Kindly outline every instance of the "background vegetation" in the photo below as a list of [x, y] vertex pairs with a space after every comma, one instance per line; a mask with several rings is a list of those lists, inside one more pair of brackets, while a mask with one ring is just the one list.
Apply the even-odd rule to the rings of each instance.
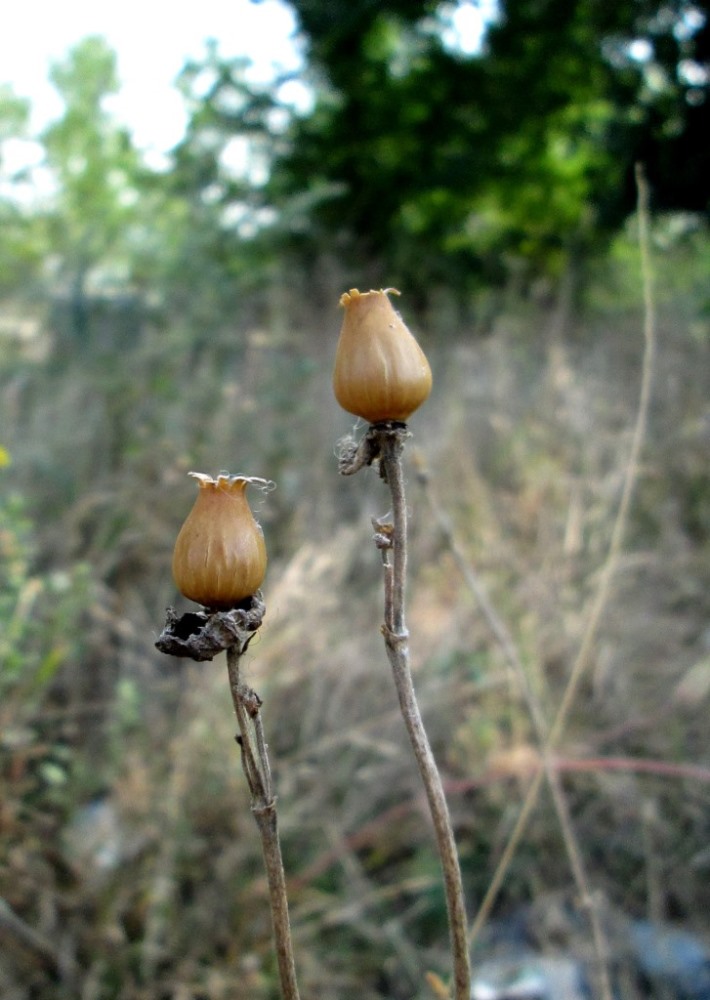
[[[276, 994], [258, 846], [232, 740], [234, 726], [222, 664], [186, 666], [152, 649], [167, 605], [177, 600], [168, 569], [175, 534], [194, 497], [187, 470], [243, 472], [277, 481], [259, 512], [270, 545], [266, 624], [253, 652], [249, 678], [265, 699], [304, 994], [315, 999], [428, 996], [423, 970], [445, 971], [445, 916], [436, 866], [378, 635], [380, 570], [367, 533], [385, 498], [376, 475], [340, 482], [333, 451], [351, 424], [331, 400], [330, 373], [343, 289], [402, 285], [401, 309], [433, 361], [435, 394], [414, 420], [409, 472], [413, 523], [410, 616], [419, 687], [449, 791], [472, 913], [486, 890], [537, 760], [534, 731], [490, 626], [461, 574], [438, 517], [450, 518], [458, 549], [506, 623], [548, 719], [552, 717], [577, 649], [610, 540], [637, 402], [643, 314], [633, 211], [633, 164], [642, 158], [653, 190], [659, 344], [654, 405], [622, 566], [558, 762], [590, 880], [603, 899], [611, 928], [642, 915], [708, 936], [710, 588], [708, 143], [708, 11], [703, 2], [503, 2], [479, 52], [467, 55], [449, 41], [446, 4], [293, 1], [307, 49], [311, 110], [294, 111], [285, 79], [257, 90], [214, 43], [179, 78], [191, 121], [165, 172], [150, 170], [105, 105], [117, 85], [114, 56], [100, 38], [86, 39], [51, 71], [65, 111], [40, 137], [28, 134], [28, 103], [5, 86], [0, 96], [0, 992], [12, 998], [270, 998]], [[576, 944], [578, 910], [553, 811], [543, 797], [497, 902], [497, 921], [533, 911], [540, 947]], [[2, 152], [19, 139], [40, 142], [42, 165], [11, 175]], [[623, 997], [662, 995], [626, 976]]]

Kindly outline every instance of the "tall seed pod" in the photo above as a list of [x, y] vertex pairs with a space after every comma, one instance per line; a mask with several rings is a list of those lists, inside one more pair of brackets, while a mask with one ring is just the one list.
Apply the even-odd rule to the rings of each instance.
[[177, 537], [172, 562], [173, 577], [178, 588], [185, 597], [211, 609], [230, 609], [258, 590], [265, 576], [267, 558], [263, 532], [254, 518], [245, 495], [246, 487], [251, 483], [264, 484], [263, 480], [240, 476], [219, 475], [216, 479], [200, 473], [190, 473], [198, 482], [199, 490], [197, 498]]
[[333, 379], [334, 394], [343, 409], [360, 417], [372, 424], [384, 421], [405, 421], [429, 396], [432, 386], [432, 373], [425, 354], [392, 305], [388, 296], [389, 292], [400, 293], [392, 289], [361, 293], [355, 288], [341, 295], [340, 303], [346, 311], [337, 348]]

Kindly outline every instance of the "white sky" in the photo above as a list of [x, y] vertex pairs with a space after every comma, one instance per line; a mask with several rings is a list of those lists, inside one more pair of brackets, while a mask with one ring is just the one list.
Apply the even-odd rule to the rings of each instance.
[[181, 98], [172, 84], [187, 58], [204, 55], [206, 38], [217, 38], [222, 57], [247, 56], [253, 59], [255, 75], [268, 80], [275, 68], [296, 69], [301, 61], [292, 39], [296, 25], [291, 9], [279, 0], [265, 0], [257, 5], [245, 0], [119, 0], [18, 0], [5, 14], [0, 32], [0, 83], [10, 84], [17, 95], [30, 99], [33, 109], [32, 128], [38, 130], [61, 112], [61, 103], [48, 79], [49, 65], [65, 56], [69, 48], [88, 35], [103, 35], [116, 54], [121, 90], [111, 105], [115, 115], [132, 131], [137, 145], [143, 149], [167, 150], [181, 139], [186, 121]]
[[[252, 78], [269, 79], [278, 70], [295, 70], [303, 63], [295, 40], [295, 19], [289, 6], [281, 0], [262, 0], [257, 5], [247, 0], [25, 0], [17, 0], [5, 13], [0, 30], [0, 84], [9, 84], [18, 96], [29, 98], [32, 108], [31, 130], [36, 133], [61, 112], [61, 103], [48, 78], [50, 64], [63, 58], [71, 47], [88, 35], [102, 35], [116, 54], [121, 91], [112, 102], [112, 112], [132, 132], [135, 142], [154, 162], [181, 139], [186, 122], [182, 99], [173, 83], [187, 58], [203, 56], [207, 38], [216, 38], [222, 57], [248, 56], [254, 64]], [[496, 0], [452, 0], [444, 6], [453, 17], [444, 40], [466, 52], [474, 52], [479, 46], [485, 19], [495, 15]], [[6, 167], [10, 168], [11, 150], [6, 149]]]

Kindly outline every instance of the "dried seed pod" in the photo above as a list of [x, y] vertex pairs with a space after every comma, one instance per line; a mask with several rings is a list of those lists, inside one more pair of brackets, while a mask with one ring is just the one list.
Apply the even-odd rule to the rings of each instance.
[[388, 292], [399, 293], [392, 289], [361, 293], [355, 288], [341, 295], [340, 303], [346, 310], [337, 348], [333, 379], [333, 387], [337, 401], [345, 410], [373, 423], [384, 421], [405, 421], [430, 395], [432, 384], [432, 375], [426, 356], [390, 302]]
[[254, 518], [245, 495], [247, 484], [254, 483], [264, 485], [264, 481], [247, 477], [220, 475], [215, 479], [199, 473], [189, 473], [198, 481], [199, 489], [197, 498], [177, 537], [172, 562], [173, 577], [178, 588], [185, 597], [211, 609], [230, 609], [258, 590], [265, 576], [267, 558], [263, 532]]

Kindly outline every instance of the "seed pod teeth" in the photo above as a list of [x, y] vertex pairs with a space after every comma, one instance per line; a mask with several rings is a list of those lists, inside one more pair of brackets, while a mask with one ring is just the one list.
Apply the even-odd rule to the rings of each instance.
[[342, 307], [346, 307], [359, 298], [369, 295], [387, 295], [392, 294], [400, 296], [401, 292], [395, 288], [389, 286], [389, 288], [377, 290], [371, 290], [367, 292], [361, 292], [357, 289], [352, 289], [343, 293], [340, 297], [339, 303]]
[[232, 475], [225, 473], [220, 473], [215, 477], [205, 474], [191, 471], [187, 474], [196, 480], [201, 484], [208, 484], [230, 486], [236, 483], [243, 483], [246, 485], [252, 485], [265, 492], [270, 492], [275, 486], [275, 482], [259, 477], [254, 477], [237, 474]]

